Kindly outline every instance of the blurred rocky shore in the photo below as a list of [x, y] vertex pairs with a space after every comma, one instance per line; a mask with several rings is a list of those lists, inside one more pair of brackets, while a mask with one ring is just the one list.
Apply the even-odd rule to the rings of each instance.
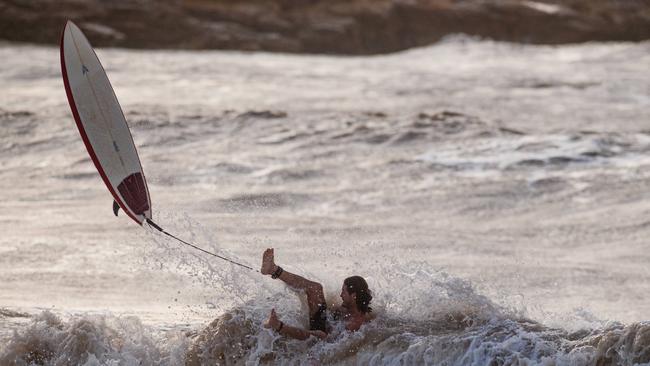
[[258, 50], [301, 53], [352, 54], [375, 54], [392, 52], [433, 43], [450, 34], [461, 33], [498, 40], [537, 44], [556, 44], [592, 41], [650, 40], [650, 0], [337, 0], [52, 0], [0, 0], [0, 40], [48, 44], [57, 44], [66, 19], [72, 19], [85, 31], [95, 46], [158, 49], [213, 49]]

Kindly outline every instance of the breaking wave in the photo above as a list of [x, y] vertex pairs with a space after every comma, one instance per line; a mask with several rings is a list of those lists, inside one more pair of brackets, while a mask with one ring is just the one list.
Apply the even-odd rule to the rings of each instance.
[[199, 365], [214, 364], [225, 365], [274, 364], [401, 365], [406, 364], [439, 365], [634, 365], [650, 362], [650, 322], [628, 324], [602, 323], [596, 327], [585, 327], [571, 331], [546, 326], [493, 302], [477, 292], [469, 282], [440, 272], [428, 272], [422, 265], [412, 264], [386, 275], [369, 279], [377, 295], [375, 319], [354, 333], [344, 332], [338, 324], [326, 342], [313, 339], [304, 342], [285, 339], [261, 326], [271, 307], [278, 309], [284, 322], [305, 327], [304, 304], [285, 293], [257, 297], [227, 311], [206, 326], [197, 326], [193, 329], [150, 327], [134, 316], [98, 315], [86, 314], [63, 316], [46, 311], [34, 316], [29, 325], [15, 332], [0, 354], [1, 365]]

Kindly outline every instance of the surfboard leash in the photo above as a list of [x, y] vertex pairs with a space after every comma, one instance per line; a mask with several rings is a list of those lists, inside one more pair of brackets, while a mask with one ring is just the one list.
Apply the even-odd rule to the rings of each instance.
[[147, 218], [146, 220], [147, 224], [156, 229], [162, 233], [182, 243], [202, 252], [218, 258], [237, 265], [247, 269], [255, 271], [252, 267], [246, 265], [224, 257], [201, 248], [193, 244], [179, 238], [174, 235], [169, 233], [162, 228], [151, 220]]

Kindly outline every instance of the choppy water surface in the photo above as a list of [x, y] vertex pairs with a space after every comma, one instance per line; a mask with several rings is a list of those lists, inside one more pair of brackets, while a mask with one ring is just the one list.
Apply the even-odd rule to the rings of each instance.
[[336, 332], [328, 342], [301, 342], [278, 338], [260, 326], [273, 306], [288, 324], [306, 324], [305, 307], [294, 293], [275, 281], [185, 248], [110, 212], [112, 201], [88, 157], [72, 119], [61, 82], [57, 48], [0, 45], [0, 201], [0, 365], [69, 365], [298, 364], [597, 365], [650, 363], [650, 195], [650, 44], [592, 44], [556, 47], [524, 46], [456, 38], [434, 46], [386, 56], [344, 58], [243, 53], [98, 50], [131, 126], [151, 190], [155, 219], [170, 231], [218, 253], [258, 267], [262, 250], [273, 245], [280, 265], [323, 282], [331, 302], [336, 302], [342, 279], [351, 274], [366, 276], [375, 295], [375, 320], [356, 333]]

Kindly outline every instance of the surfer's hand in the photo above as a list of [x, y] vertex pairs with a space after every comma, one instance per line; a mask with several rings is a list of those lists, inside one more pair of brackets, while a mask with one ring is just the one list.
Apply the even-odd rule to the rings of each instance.
[[264, 324], [264, 327], [276, 330], [279, 328], [281, 323], [276, 314], [275, 309], [272, 309], [268, 319], [267, 320]]
[[274, 273], [277, 269], [277, 267], [274, 262], [274, 249], [272, 248], [268, 248], [263, 252], [262, 264], [260, 272], [264, 275], [270, 275]]

